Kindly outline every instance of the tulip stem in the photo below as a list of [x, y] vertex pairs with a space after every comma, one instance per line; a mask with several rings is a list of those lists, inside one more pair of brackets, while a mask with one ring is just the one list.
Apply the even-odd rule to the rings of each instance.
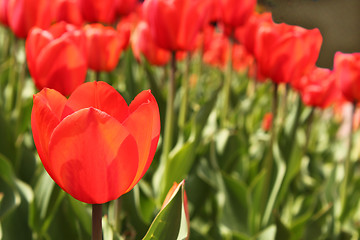
[[92, 240], [102, 240], [102, 204], [93, 204], [92, 207]]
[[304, 155], [308, 153], [307, 152], [310, 140], [312, 128], [314, 115], [315, 109], [315, 107], [312, 107], [310, 114], [307, 121], [306, 131], [305, 134], [306, 134], [306, 138], [303, 153], [304, 151]]
[[5, 103], [5, 111], [6, 114], [10, 119], [11, 115], [11, 110], [12, 112], [14, 102], [13, 102], [16, 83], [16, 68], [18, 63], [16, 57], [18, 53], [18, 39], [14, 38], [13, 37], [11, 43], [10, 48], [12, 48], [8, 51], [10, 51], [9, 56], [10, 54], [10, 64], [14, 67], [10, 67], [9, 70], [8, 78], [9, 82], [8, 83], [9, 89], [8, 93], [5, 93], [5, 98], [6, 96]]
[[355, 101], [352, 105], [351, 118], [349, 127], [350, 129], [349, 134], [348, 145], [347, 154], [344, 163], [344, 178], [341, 187], [340, 191], [341, 201], [341, 218], [343, 219], [345, 215], [346, 211], [347, 199], [348, 187], [348, 183], [351, 179], [351, 175], [350, 171], [351, 167], [351, 153], [353, 142], [353, 131], [354, 117], [356, 109], [356, 103]]
[[98, 82], [100, 81], [100, 71], [96, 71], [95, 74], [95, 81]]
[[222, 127], [224, 127], [226, 126], [228, 110], [229, 106], [230, 96], [231, 85], [232, 71], [233, 71], [232, 66], [232, 56], [233, 42], [231, 36], [229, 40], [230, 42], [228, 52], [228, 56], [227, 69], [224, 83], [223, 90], [223, 99], [224, 97], [223, 108], [221, 113], [221, 119]]
[[114, 231], [116, 232], [120, 232], [120, 225], [121, 219], [120, 215], [122, 204], [122, 199], [121, 197], [115, 200], [114, 201]]
[[175, 88], [175, 84], [176, 62], [176, 52], [172, 52], [171, 63], [171, 71], [170, 78], [168, 84], [167, 102], [166, 109], [164, 137], [164, 145], [162, 154], [165, 161], [167, 161], [172, 145], [173, 132], [174, 112], [174, 106]]
[[[266, 172], [265, 178], [263, 196], [263, 207], [265, 215], [266, 215], [266, 208], [269, 198], [271, 184], [272, 180], [273, 162], [273, 149], [276, 137], [276, 124], [278, 108], [278, 84], [273, 82], [272, 108], [272, 116], [273, 116], [271, 124], [270, 133], [270, 137], [269, 150], [267, 155], [264, 160], [263, 170], [264, 168]], [[268, 220], [267, 217], [264, 216], [263, 223], [264, 221], [267, 225]]]
[[201, 77], [203, 72], [204, 66], [203, 56], [204, 54], [204, 34], [202, 34], [202, 42], [200, 50], [199, 48], [198, 61], [197, 59], [198, 63], [196, 64], [197, 68], [197, 72], [196, 70], [197, 78], [198, 78], [195, 85], [196, 93], [196, 95], [199, 95], [203, 87], [201, 84], [202, 82], [201, 83], [202, 78]]
[[188, 106], [189, 86], [189, 72], [191, 57], [190, 53], [188, 53], [187, 56], [186, 63], [186, 67], [184, 76], [182, 80], [182, 90], [183, 94], [182, 95], [182, 99], [180, 111], [179, 116], [179, 126], [182, 131], [183, 134], [186, 121], [187, 110]]
[[25, 82], [26, 68], [26, 59], [19, 59], [16, 61], [19, 66], [19, 72], [16, 98], [15, 109], [15, 116], [18, 120], [17, 125], [17, 131], [19, 130], [21, 122], [21, 114], [23, 113], [22, 109], [23, 99], [22, 100], [23, 94], [23, 90]]
[[288, 100], [290, 89], [290, 84], [288, 83], [287, 82], [284, 86], [284, 93], [282, 97], [282, 104], [279, 111], [279, 124], [282, 125], [284, 121], [286, 116], [287, 116], [287, 108]]

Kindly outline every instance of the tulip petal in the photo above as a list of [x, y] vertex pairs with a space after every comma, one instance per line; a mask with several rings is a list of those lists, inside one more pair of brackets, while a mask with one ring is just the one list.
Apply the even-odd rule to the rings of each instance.
[[75, 198], [81, 201], [92, 204], [98, 204], [107, 202], [115, 199], [124, 194], [135, 177], [138, 166], [138, 151], [135, 140], [130, 134], [125, 127], [120, 124], [117, 120], [104, 112], [94, 108], [87, 108], [78, 111], [63, 119], [63, 120], [54, 131], [49, 146], [50, 166], [54, 173], [53, 178], [58, 185]]
[[76, 89], [69, 98], [64, 110], [62, 117], [63, 118], [72, 113], [79, 110], [84, 108], [93, 107], [107, 113], [108, 114], [116, 119], [121, 123], [129, 114], [129, 108], [126, 102], [120, 94], [112, 87], [108, 84], [104, 82], [90, 82], [83, 84]]
[[131, 113], [127, 119], [123, 123], [124, 125], [134, 137], [137, 143], [138, 148], [139, 152], [139, 165], [137, 173], [135, 178], [128, 191], [132, 189], [142, 177], [145, 173], [149, 167], [153, 159], [157, 146], [159, 138], [160, 132], [160, 119], [158, 107], [157, 102], [149, 89], [140, 93], [131, 103], [129, 108]]
[[95, 71], [106, 71], [108, 72], [114, 70], [117, 64], [121, 54], [123, 48], [125, 48], [129, 40], [130, 36], [130, 30], [119, 33], [114, 28], [110, 27], [106, 27], [101, 24], [91, 24], [84, 27], [87, 39], [87, 51], [89, 68]]
[[40, 89], [46, 87], [56, 89], [64, 95], [68, 95], [85, 80], [87, 68], [86, 59], [81, 50], [78, 46], [70, 40], [65, 38], [59, 38], [48, 44], [41, 52], [36, 62], [36, 73], [37, 79], [35, 79], [37, 87]]
[[37, 78], [36, 73], [36, 59], [39, 54], [44, 47], [52, 40], [54, 39], [52, 35], [48, 32], [36, 27], [31, 30], [31, 31], [26, 41], [26, 43], [25, 47], [28, 66], [30, 72], [33, 78]]
[[54, 129], [60, 122], [60, 117], [66, 102], [66, 98], [58, 92], [54, 90], [45, 88], [39, 93], [34, 95], [32, 112], [31, 117], [31, 124], [33, 135], [34, 141], [40, 158], [46, 170], [47, 170], [51, 176], [52, 172], [48, 165], [48, 149], [51, 135]]

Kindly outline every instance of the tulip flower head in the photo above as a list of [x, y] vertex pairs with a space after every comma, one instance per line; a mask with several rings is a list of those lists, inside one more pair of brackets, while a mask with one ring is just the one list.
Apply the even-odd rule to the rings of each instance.
[[225, 25], [226, 28], [231, 30], [228, 32], [231, 32], [237, 27], [243, 26], [248, 20], [255, 10], [256, 0], [219, 0], [220, 2], [220, 6], [222, 15], [221, 16], [221, 20]]
[[51, 23], [51, 7], [50, 5], [51, 1], [45, 0], [8, 0], [7, 14], [8, 16], [8, 22], [11, 29], [18, 38], [26, 38], [31, 28], [36, 26], [37, 27], [45, 29], [49, 27]]
[[85, 80], [87, 69], [86, 44], [86, 40], [83, 31], [78, 29], [75, 26], [61, 22], [51, 26], [47, 31], [36, 27], [32, 29], [26, 41], [25, 49], [29, 70], [37, 88], [40, 90], [46, 87], [55, 89], [64, 95], [68, 95]]
[[273, 120], [273, 114], [271, 113], [266, 113], [263, 118], [262, 125], [262, 129], [265, 131], [269, 131], [271, 129]]
[[229, 55], [230, 44], [227, 37], [222, 34], [222, 33], [214, 31], [209, 31], [207, 27], [207, 31], [203, 32], [206, 33], [206, 37], [205, 35], [206, 42], [204, 43], [203, 54], [203, 60], [204, 62], [213, 66], [218, 67], [222, 69], [225, 68], [227, 60], [229, 59], [228, 55]]
[[141, 55], [144, 55], [148, 62], [154, 65], [158, 66], [162, 66], [168, 63], [170, 60], [171, 55], [170, 52], [157, 46], [151, 38], [150, 31], [148, 25], [145, 21], [141, 21], [137, 26], [133, 34], [132, 39], [132, 47], [135, 58], [139, 61], [141, 60]]
[[284, 24], [275, 24], [270, 23], [261, 25], [257, 33], [255, 47], [255, 54], [259, 70], [262, 75], [269, 78], [276, 83], [291, 83], [294, 88], [297, 89], [297, 83], [301, 78], [312, 70], [318, 58], [322, 41], [322, 37], [320, 31], [316, 28], [311, 30], [305, 29], [301, 27]]
[[9, 0], [0, 0], [0, 23], [4, 25], [4, 26], [8, 26], [8, 19], [7, 8]]
[[236, 39], [240, 41], [245, 47], [248, 52], [252, 54], [255, 54], [255, 47], [257, 32], [261, 25], [264, 24], [273, 24], [272, 17], [270, 12], [268, 12], [261, 14], [254, 12], [246, 23], [245, 25], [236, 29], [234, 34]]
[[94, 23], [98, 22], [110, 24], [114, 22], [115, 20], [116, 4], [116, 0], [100, 0], [102, 1], [96, 0], [77, 0], [82, 16], [84, 20], [90, 23]]
[[210, 3], [210, 1], [202, 0], [148, 0], [144, 2], [143, 9], [144, 18], [149, 25], [150, 31], [153, 39], [159, 47], [163, 48], [170, 51], [187, 51], [192, 50], [195, 46], [197, 34], [203, 27], [208, 18]]
[[82, 26], [83, 22], [83, 19], [78, 5], [76, 1], [77, 0], [56, 0], [55, 2], [54, 0], [53, 10], [52, 15], [53, 13], [53, 20], [56, 22], [64, 21], [71, 24], [78, 26]]
[[303, 86], [300, 90], [301, 96], [303, 101], [306, 105], [315, 107], [319, 107], [323, 109], [331, 105], [334, 101], [340, 97], [340, 92], [337, 86], [334, 72], [328, 69], [324, 68], [315, 68], [311, 73], [307, 75], [302, 78]]
[[116, 199], [133, 188], [146, 172], [150, 165], [154, 156], [160, 133], [160, 120], [157, 102], [149, 90], [139, 93], [129, 106], [118, 92], [105, 82], [90, 82], [83, 84], [76, 89], [68, 99], [55, 90], [46, 88], [34, 95], [34, 100], [31, 118], [31, 125], [35, 144], [40, 158], [46, 170], [53, 180], [66, 192], [80, 201], [91, 204], [100, 204]]
[[138, 4], [138, 0], [116, 0], [116, 6], [117, 14], [121, 15], [119, 16], [124, 16], [129, 14], [130, 13], [135, 10], [139, 3]]
[[101, 24], [88, 24], [84, 29], [86, 34], [87, 44], [87, 51], [89, 68], [95, 71], [112, 71], [116, 66], [118, 62], [123, 49], [127, 46], [129, 41], [130, 35], [130, 28], [126, 29], [122, 32], [119, 32], [113, 28], [109, 26], [104, 26]]
[[255, 68], [254, 57], [246, 51], [245, 47], [243, 45], [239, 44], [235, 44], [233, 45], [232, 54], [232, 63], [233, 67], [236, 71], [243, 72], [248, 72], [249, 77], [250, 76], [255, 76]]
[[351, 102], [360, 102], [360, 53], [346, 53], [336, 52], [334, 59], [334, 69], [337, 79], [339, 85], [342, 93], [347, 100]]

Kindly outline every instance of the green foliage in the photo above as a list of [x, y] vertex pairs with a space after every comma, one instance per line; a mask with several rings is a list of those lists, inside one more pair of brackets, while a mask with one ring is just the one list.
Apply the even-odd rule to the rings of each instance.
[[155, 218], [143, 240], [173, 240], [181, 239], [180, 234], [180, 229], [182, 221], [182, 218], [186, 217], [182, 215], [182, 211], [184, 192], [184, 185], [182, 182], [178, 187], [172, 198], [162, 210], [158, 214]]

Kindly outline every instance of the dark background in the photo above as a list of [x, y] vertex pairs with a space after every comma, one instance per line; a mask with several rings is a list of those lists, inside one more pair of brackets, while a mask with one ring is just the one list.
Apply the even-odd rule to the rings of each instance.
[[349, 52], [360, 52], [360, 0], [263, 0], [258, 2], [261, 3], [272, 12], [274, 21], [278, 23], [284, 22], [288, 24], [301, 26], [307, 28], [313, 28], [317, 27], [321, 31], [323, 38], [323, 43], [317, 65], [320, 67], [332, 68], [333, 64], [333, 56], [336, 51]]

